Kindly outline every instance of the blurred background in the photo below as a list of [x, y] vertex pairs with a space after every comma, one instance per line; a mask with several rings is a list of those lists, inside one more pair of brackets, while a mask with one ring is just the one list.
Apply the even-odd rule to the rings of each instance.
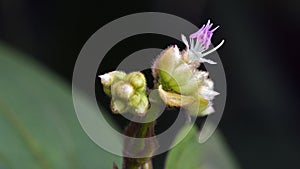
[[[47, 0], [43, 1], [19, 0], [0, 0], [0, 41], [28, 55], [51, 71], [57, 74], [71, 86], [73, 68], [77, 57], [83, 45], [92, 34], [104, 25], [113, 20], [128, 14], [150, 11], [170, 13], [183, 18], [199, 26], [205, 23], [210, 18], [214, 24], [221, 26], [214, 35], [212, 42], [216, 45], [223, 37], [226, 41], [224, 46], [218, 50], [226, 73], [228, 89], [227, 101], [224, 114], [219, 127], [237, 160], [244, 169], [267, 169], [296, 168], [300, 166], [299, 162], [300, 152], [300, 113], [299, 109], [300, 79], [300, 62], [298, 50], [300, 34], [300, 2], [296, 0], [274, 1], [250, 0], [228, 0], [224, 1], [218, 0], [196, 0], [176, 1], [168, 0], [162, 1], [156, 0], [136, 1], [117, 1], [113, 0], [100, 2], [88, 1], [63, 1]], [[127, 39], [126, 43], [129, 47], [114, 53], [116, 58], [121, 58], [137, 50], [144, 48], [155, 47], [164, 48], [173, 43], [178, 43], [176, 40], [160, 36], [140, 36]], [[158, 165], [165, 155], [158, 156]]]

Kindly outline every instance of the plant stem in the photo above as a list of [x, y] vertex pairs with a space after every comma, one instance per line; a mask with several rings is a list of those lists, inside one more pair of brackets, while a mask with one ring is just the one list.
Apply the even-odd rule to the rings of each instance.
[[[151, 139], [151, 141], [145, 141], [145, 139], [143, 139], [133, 142], [125, 139], [124, 142], [124, 148], [123, 169], [153, 169], [152, 162], [151, 158], [153, 153], [156, 149], [157, 147], [157, 143], [155, 139]], [[141, 138], [147, 138], [155, 136], [154, 131], [155, 122], [145, 123], [138, 123], [131, 121], [125, 130], [125, 134], [130, 137]], [[142, 156], [142, 158], [131, 158], [127, 157], [126, 153], [128, 153], [129, 151], [131, 155], [138, 156]]]

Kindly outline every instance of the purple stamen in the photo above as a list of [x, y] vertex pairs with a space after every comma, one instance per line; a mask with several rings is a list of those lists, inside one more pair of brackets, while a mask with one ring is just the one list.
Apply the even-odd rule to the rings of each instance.
[[209, 22], [211, 21], [209, 19], [207, 23], [208, 24], [203, 25], [198, 31], [194, 33], [189, 36], [192, 40], [193, 39], [197, 38], [197, 41], [204, 46], [205, 50], [207, 50], [208, 49], [210, 44], [211, 44], [211, 40], [213, 33], [219, 26], [215, 27], [214, 29], [210, 30], [213, 24]]

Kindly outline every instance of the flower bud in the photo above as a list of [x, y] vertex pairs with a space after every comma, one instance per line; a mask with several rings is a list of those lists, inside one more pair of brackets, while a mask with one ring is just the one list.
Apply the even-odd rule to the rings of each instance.
[[140, 103], [141, 99], [141, 94], [140, 93], [136, 93], [130, 98], [129, 102], [130, 106], [136, 106]]
[[134, 94], [134, 90], [133, 88], [130, 84], [126, 83], [123, 84], [116, 87], [117, 92], [116, 90], [116, 92], [118, 97], [121, 97], [119, 98], [127, 100]]
[[113, 71], [99, 76], [101, 79], [101, 83], [104, 85], [102, 86], [109, 87], [115, 82], [123, 79], [126, 75], [124, 72], [118, 71]]
[[108, 73], [106, 74], [98, 76], [101, 78], [101, 83], [105, 86], [110, 86], [112, 84], [113, 80], [112, 76]]
[[125, 112], [127, 107], [126, 102], [125, 104], [122, 100], [116, 99], [112, 99], [111, 102], [111, 108], [112, 112], [118, 114], [116, 113], [121, 113]]
[[104, 85], [103, 90], [108, 96], [111, 96], [111, 91], [110, 87], [105, 87]]
[[132, 86], [136, 89], [140, 91], [145, 91], [146, 87], [146, 80], [143, 74], [139, 72], [133, 72], [127, 75], [128, 80]]
[[142, 94], [140, 98], [140, 101], [136, 106], [132, 106], [134, 107], [134, 112], [137, 114], [142, 116], [145, 115], [146, 111], [147, 112], [149, 105], [147, 96]]

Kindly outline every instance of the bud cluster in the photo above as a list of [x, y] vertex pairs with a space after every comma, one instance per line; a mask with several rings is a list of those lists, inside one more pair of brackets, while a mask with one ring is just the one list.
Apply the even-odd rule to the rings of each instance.
[[138, 115], [144, 115], [147, 110], [149, 105], [148, 100], [146, 93], [146, 80], [143, 74], [139, 72], [134, 72], [127, 74], [123, 72], [119, 71], [114, 71], [99, 76], [103, 85], [103, 89], [106, 94], [112, 97], [111, 102], [111, 110], [115, 113], [119, 113], [130, 112], [134, 113]]

